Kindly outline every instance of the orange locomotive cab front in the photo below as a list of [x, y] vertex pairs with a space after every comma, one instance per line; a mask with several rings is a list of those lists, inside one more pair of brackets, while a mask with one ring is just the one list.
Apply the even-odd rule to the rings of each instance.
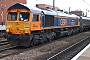
[[30, 12], [28, 10], [20, 9], [13, 9], [9, 11], [8, 11], [7, 15], [7, 19], [6, 23], [7, 21], [6, 26], [6, 32], [13, 34], [30, 34]]

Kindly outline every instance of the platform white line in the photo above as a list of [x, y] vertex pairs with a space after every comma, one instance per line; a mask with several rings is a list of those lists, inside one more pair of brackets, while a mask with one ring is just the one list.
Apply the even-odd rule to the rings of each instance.
[[90, 44], [89, 44], [80, 52], [73, 58], [70, 60], [75, 60], [82, 54], [90, 47]]

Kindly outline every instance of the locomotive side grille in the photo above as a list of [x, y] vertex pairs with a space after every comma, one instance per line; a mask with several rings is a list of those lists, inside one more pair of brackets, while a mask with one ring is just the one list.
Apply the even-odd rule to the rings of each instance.
[[44, 20], [45, 26], [44, 24], [45, 27], [54, 26], [54, 16], [46, 15], [45, 16], [45, 22]]

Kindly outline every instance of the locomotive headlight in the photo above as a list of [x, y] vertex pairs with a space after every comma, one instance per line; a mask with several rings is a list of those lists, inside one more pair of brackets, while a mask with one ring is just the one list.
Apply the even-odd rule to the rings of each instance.
[[9, 32], [9, 29], [6, 29], [6, 32]]

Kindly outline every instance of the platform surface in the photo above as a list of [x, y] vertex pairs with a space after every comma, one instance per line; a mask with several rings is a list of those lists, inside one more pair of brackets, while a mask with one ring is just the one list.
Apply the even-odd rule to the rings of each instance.
[[86, 51], [81, 52], [83, 53], [75, 60], [90, 60], [90, 43], [86, 48], [86, 50], [84, 49], [82, 49]]
[[70, 60], [90, 60], [90, 44], [89, 44], [80, 52], [73, 58]]
[[84, 53], [79, 56], [77, 60], [90, 60], [90, 45], [89, 47]]

